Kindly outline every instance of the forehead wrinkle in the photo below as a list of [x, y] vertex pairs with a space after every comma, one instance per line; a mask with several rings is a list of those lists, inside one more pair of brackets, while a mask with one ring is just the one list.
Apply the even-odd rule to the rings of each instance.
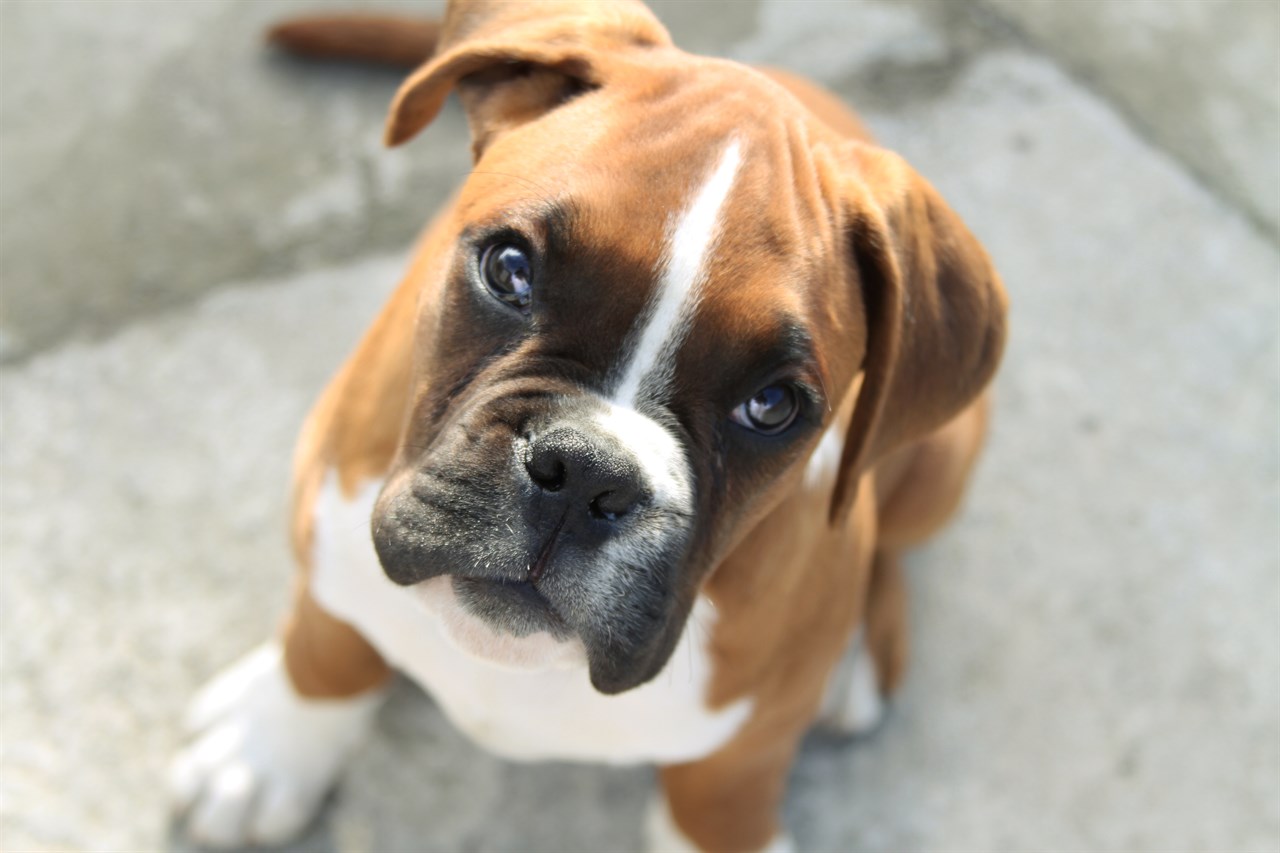
[[[827, 372], [814, 341], [813, 331], [800, 315], [789, 310], [775, 311], [753, 311], [740, 314], [736, 322], [721, 327], [719, 339], [734, 341], [732, 348], [722, 343], [716, 348], [723, 354], [721, 372], [730, 375], [741, 374], [743, 378], [765, 383], [790, 378], [820, 392], [825, 404], [826, 398]], [[699, 362], [693, 361], [694, 369], [699, 369]], [[714, 341], [718, 336], [708, 335]], [[706, 363], [706, 356], [699, 361]]]
[[787, 317], [780, 325], [777, 335], [782, 361], [803, 366], [807, 369], [815, 369], [817, 364], [814, 354], [813, 341], [808, 329], [799, 322]]
[[575, 235], [582, 217], [582, 209], [573, 197], [561, 197], [547, 204], [544, 210], [538, 214], [539, 224], [545, 236], [547, 251], [550, 255], [565, 256], [572, 253], [575, 242]]
[[462, 241], [475, 241], [511, 231], [530, 233], [536, 242], [544, 242], [553, 251], [564, 251], [571, 243], [574, 223], [579, 214], [578, 204], [572, 199], [563, 196], [556, 198], [536, 198], [513, 201], [466, 225], [459, 233]]
[[735, 137], [724, 148], [712, 173], [701, 185], [686, 209], [669, 229], [656, 292], [641, 318], [635, 345], [613, 398], [621, 405], [635, 407], [639, 401], [643, 384], [648, 380], [659, 387], [648, 389], [651, 394], [662, 389], [670, 381], [674, 356], [688, 331], [706, 275], [706, 263], [719, 233], [722, 208], [731, 192], [741, 160], [741, 144]]
[[821, 394], [823, 405], [829, 409], [832, 404], [827, 388], [827, 374], [826, 365], [819, 357], [812, 337], [808, 328], [798, 322], [788, 322], [782, 333], [782, 362], [795, 367], [800, 373], [795, 378], [803, 382], [817, 385], [817, 389]]

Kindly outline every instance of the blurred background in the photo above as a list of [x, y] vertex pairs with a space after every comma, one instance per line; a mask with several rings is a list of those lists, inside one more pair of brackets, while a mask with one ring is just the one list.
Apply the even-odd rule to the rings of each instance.
[[[794, 771], [786, 815], [801, 850], [1278, 850], [1280, 840], [1280, 4], [1270, 0], [847, 0], [654, 3], [682, 47], [811, 74], [857, 106], [877, 135], [933, 181], [993, 254], [1012, 298], [1012, 338], [998, 383], [995, 432], [958, 523], [911, 559], [914, 665], [883, 727], [857, 743], [812, 738]], [[455, 105], [406, 149], [382, 150], [380, 121], [400, 75], [384, 70], [294, 62], [262, 48], [260, 33], [274, 18], [319, 8], [438, 10], [438, 3], [346, 0], [2, 0], [0, 33], [0, 850], [185, 849], [165, 810], [164, 775], [186, 699], [204, 679], [274, 630], [291, 578], [284, 523], [291, 443], [307, 407], [394, 285], [411, 239], [470, 164], [464, 122]], [[420, 693], [402, 684], [324, 817], [296, 850], [637, 850], [650, 770], [508, 765], [471, 747]]]

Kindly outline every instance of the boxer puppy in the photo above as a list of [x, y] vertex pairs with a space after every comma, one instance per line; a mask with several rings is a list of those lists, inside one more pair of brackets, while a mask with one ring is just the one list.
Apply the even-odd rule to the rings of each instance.
[[368, 727], [393, 667], [410, 675], [476, 742], [508, 758], [658, 763], [662, 790], [650, 817], [655, 848], [718, 851], [785, 849], [777, 810], [799, 739], [820, 714], [847, 731], [869, 728], [903, 672], [906, 644], [900, 551], [935, 531], [956, 506], [985, 431], [984, 394], [1004, 347], [1006, 297], [985, 252], [936, 192], [897, 156], [872, 145], [856, 119], [829, 96], [793, 76], [681, 53], [655, 18], [638, 3], [454, 1], [440, 26], [383, 19], [306, 20], [278, 30], [275, 38], [307, 53], [423, 62], [395, 95], [386, 130], [388, 144], [404, 144], [433, 120], [450, 91], [459, 93], [472, 131], [475, 170], [428, 230], [400, 287], [313, 410], [297, 447], [293, 537], [300, 568], [293, 609], [282, 635], [228, 670], [198, 696], [191, 719], [199, 738], [176, 762], [172, 784], [195, 837], [219, 845], [282, 841], [306, 825]]

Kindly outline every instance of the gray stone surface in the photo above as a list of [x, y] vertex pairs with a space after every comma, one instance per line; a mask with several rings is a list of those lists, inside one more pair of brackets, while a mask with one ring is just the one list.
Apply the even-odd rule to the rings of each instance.
[[[304, 11], [359, 8], [398, 9], [425, 15], [443, 7], [443, 0], [271, 0], [185, 0], [179, 4], [142, 0], [8, 0], [0, 4], [0, 258], [0, 362], [16, 360], [66, 337], [97, 337], [136, 317], [183, 303], [228, 281], [308, 269], [371, 252], [391, 250], [411, 240], [443, 187], [459, 181], [471, 165], [465, 127], [456, 117], [432, 128], [433, 145], [387, 151], [380, 141], [386, 105], [403, 74], [393, 70], [296, 62], [263, 48], [261, 34], [270, 22]], [[670, 2], [659, 5], [675, 34], [693, 50], [716, 50], [751, 31], [750, 4], [730, 7]]]
[[[990, 248], [1013, 297], [1012, 333], [989, 451], [957, 525], [911, 559], [914, 665], [887, 723], [873, 738], [855, 745], [812, 739], [793, 775], [786, 815], [802, 850], [1274, 850], [1280, 846], [1280, 255], [1246, 218], [1139, 136], [1108, 103], [982, 17], [926, 5], [765, 3], [734, 15], [716, 3], [663, 8], [684, 18], [691, 44], [815, 73], [863, 106], [884, 142], [903, 153], [938, 186]], [[393, 285], [403, 257], [382, 255], [331, 266], [325, 253], [267, 262], [268, 245], [248, 240], [187, 244], [191, 264], [229, 270], [211, 295], [161, 313], [124, 298], [119, 330], [97, 339], [49, 338], [55, 343], [0, 371], [0, 850], [186, 848], [163, 808], [163, 770], [181, 735], [177, 724], [184, 701], [210, 673], [261, 639], [280, 615], [290, 574], [282, 523], [292, 436], [309, 402]], [[516, 766], [485, 756], [449, 727], [427, 698], [404, 685], [385, 711], [332, 807], [297, 850], [635, 850], [650, 772], [573, 766]], [[217, 164], [226, 130], [190, 139], [171, 161], [216, 202], [210, 221], [272, 227], [245, 196], [277, 191], [277, 213], [310, 190], [328, 199], [325, 177], [386, 169], [406, 175], [457, 154], [463, 131], [456, 111], [402, 155], [415, 161], [403, 174], [357, 140], [374, 138], [389, 81], [336, 69], [286, 73], [318, 112], [348, 110], [347, 118], [314, 123], [285, 155], [265, 149], [289, 139], [268, 135], [240, 170]], [[270, 115], [276, 66], [259, 64], [223, 89], [177, 59], [133, 83], [219, 91], [241, 116]], [[417, 209], [299, 202], [322, 211], [313, 235], [354, 229], [361, 214], [409, 235], [444, 191], [442, 175], [426, 176]], [[87, 300], [101, 279], [128, 283], [155, 258], [180, 258], [165, 241], [126, 240], [119, 258], [34, 259], [65, 264]], [[212, 44], [192, 48], [193, 58], [230, 49], [214, 23], [222, 13], [191, 3], [192, 21], [156, 24], [156, 45], [166, 32], [209, 33]], [[257, 168], [309, 157], [336, 158], [287, 187]], [[36, 287], [29, 279], [3, 277], [6, 312]], [[4, 165], [15, 159], [5, 64]], [[79, 172], [86, 197], [115, 178]], [[11, 4], [4, 4], [4, 63], [10, 62]], [[259, 276], [276, 263], [301, 273]]]
[[976, 0], [1016, 24], [1046, 51], [1061, 58], [1077, 73], [1121, 107], [1145, 133], [1190, 165], [1208, 184], [1245, 209], [1274, 237], [1280, 235], [1280, 4], [1271, 0], [1095, 0], [1085, 3], [1056, 0]]
[[[462, 177], [470, 166], [464, 125], [453, 121], [436, 130], [441, 146], [385, 152], [380, 141], [386, 105], [402, 74], [390, 70], [308, 65], [263, 49], [261, 34], [269, 22], [298, 11], [363, 5], [335, 0], [187, 0], [175, 4], [140, 0], [8, 0], [0, 5], [0, 172], [0, 281], [5, 282], [0, 320], [0, 360], [17, 358], [69, 335], [97, 336], [141, 315], [182, 303], [226, 281], [296, 270], [405, 244], [431, 208], [433, 191]], [[377, 6], [428, 11], [443, 4], [402, 0]]]

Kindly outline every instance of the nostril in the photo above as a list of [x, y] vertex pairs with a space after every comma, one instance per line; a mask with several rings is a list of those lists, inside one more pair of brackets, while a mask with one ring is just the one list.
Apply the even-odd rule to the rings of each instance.
[[564, 463], [560, 460], [552, 456], [535, 454], [526, 464], [526, 469], [531, 479], [544, 490], [552, 492], [558, 491], [564, 486], [566, 471]]
[[579, 519], [589, 518], [610, 523], [633, 511], [648, 495], [636, 464], [625, 454], [617, 451], [607, 442], [574, 428], [560, 426], [541, 433], [519, 449], [523, 457], [523, 465], [532, 484], [540, 488], [541, 500], [552, 500], [547, 493], [558, 493], [553, 501]]
[[588, 511], [595, 518], [614, 521], [631, 510], [636, 502], [635, 495], [627, 489], [608, 491], [596, 496], [589, 504]]
[[605, 508], [602, 504], [600, 497], [592, 500], [588, 508], [590, 515], [595, 518], [612, 521], [617, 519], [620, 513]]

